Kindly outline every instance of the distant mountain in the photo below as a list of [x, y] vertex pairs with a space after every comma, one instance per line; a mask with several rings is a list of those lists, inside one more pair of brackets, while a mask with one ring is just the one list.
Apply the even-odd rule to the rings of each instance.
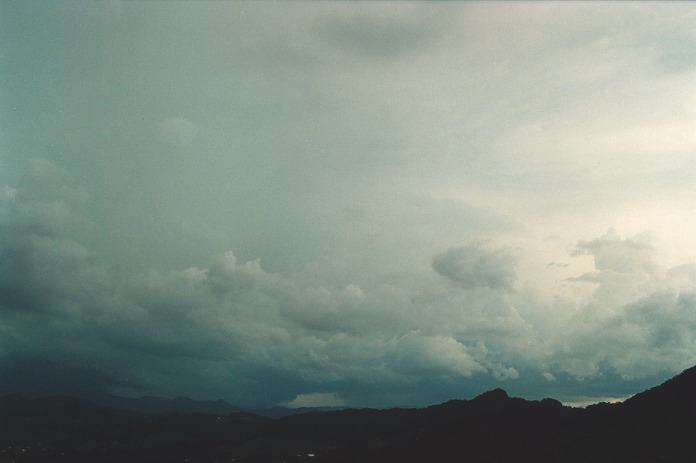
[[171, 413], [199, 413], [217, 415], [225, 415], [236, 412], [242, 411], [242, 408], [234, 406], [223, 400], [196, 400], [185, 397], [177, 397], [172, 399], [159, 397], [147, 396], [136, 398], [130, 398], [104, 394], [106, 395], [95, 395], [89, 399], [97, 404], [112, 408], [133, 411], [150, 414]]
[[[695, 462], [696, 456], [692, 443], [696, 415], [696, 368], [692, 368], [664, 383], [618, 404], [598, 404], [583, 409], [566, 407], [554, 399], [531, 401], [510, 397], [501, 388], [487, 392], [471, 400], [455, 400], [422, 409], [350, 409], [320, 412], [311, 411], [273, 419], [238, 410], [227, 403], [192, 401], [188, 399], [140, 399], [113, 407], [99, 406], [86, 401], [63, 397], [28, 399], [17, 395], [0, 397], [0, 463], [18, 462], [173, 462], [205, 463], [224, 462], [407, 462], [531, 462], [552, 463]], [[155, 413], [151, 411], [170, 409], [172, 405], [190, 408], [189, 412]], [[224, 415], [216, 412], [226, 405], [233, 409]], [[216, 414], [200, 413], [207, 407], [214, 407]], [[133, 402], [142, 410], [134, 411]]]
[[132, 398], [103, 394], [93, 394], [88, 396], [88, 400], [99, 405], [119, 410], [123, 410], [149, 414], [196, 413], [215, 415], [226, 415], [239, 412], [246, 412], [269, 418], [281, 418], [295, 414], [322, 411], [330, 411], [339, 410], [344, 407], [312, 407], [290, 408], [286, 407], [248, 408], [235, 406], [223, 400], [196, 400], [185, 397], [167, 398], [151, 396]]

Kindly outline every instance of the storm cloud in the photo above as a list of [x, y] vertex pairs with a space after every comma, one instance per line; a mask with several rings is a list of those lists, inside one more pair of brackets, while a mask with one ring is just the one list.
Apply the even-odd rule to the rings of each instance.
[[693, 177], [693, 69], [686, 50], [696, 12], [690, 5], [480, 4], [68, 3], [23, 2], [1, 6], [2, 67], [7, 69], [0, 161], [0, 392], [146, 394], [226, 399], [239, 405], [421, 405], [475, 394], [497, 385], [526, 397], [554, 396], [568, 401], [627, 395], [696, 362], [696, 267]]

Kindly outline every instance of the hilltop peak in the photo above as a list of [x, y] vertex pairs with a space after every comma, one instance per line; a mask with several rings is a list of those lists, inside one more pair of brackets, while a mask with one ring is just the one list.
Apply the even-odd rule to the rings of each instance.
[[495, 388], [495, 389], [485, 392], [477, 396], [472, 400], [476, 402], [501, 402], [510, 399], [506, 391], [500, 388]]

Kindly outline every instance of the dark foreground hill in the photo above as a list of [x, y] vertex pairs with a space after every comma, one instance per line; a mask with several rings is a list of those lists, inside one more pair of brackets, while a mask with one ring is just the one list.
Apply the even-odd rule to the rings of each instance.
[[692, 444], [696, 429], [696, 366], [655, 388], [639, 394], [620, 404], [601, 404], [582, 409], [565, 407], [555, 400], [530, 401], [509, 397], [502, 389], [493, 390], [468, 401], [458, 400], [422, 409], [351, 409], [319, 413], [307, 413], [274, 419], [236, 411], [226, 415], [192, 414], [149, 414], [108, 408], [72, 398], [58, 397], [35, 399], [12, 396], [0, 397], [0, 463], [18, 462], [187, 462], [191, 463], [238, 462], [557, 462], [696, 462], [696, 447]]

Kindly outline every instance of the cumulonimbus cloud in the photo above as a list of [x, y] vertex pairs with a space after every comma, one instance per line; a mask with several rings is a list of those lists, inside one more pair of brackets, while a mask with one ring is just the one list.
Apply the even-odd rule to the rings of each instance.
[[[589, 280], [596, 285], [592, 299], [577, 312], [558, 312], [553, 322], [537, 323], [559, 309], [530, 299], [524, 291], [513, 290], [516, 281], [515, 258], [506, 250], [476, 243], [449, 248], [433, 257], [432, 268], [451, 283], [440, 286], [435, 281], [419, 287], [393, 285], [362, 288], [356, 284], [335, 288], [317, 287], [265, 269], [259, 260], [242, 260], [230, 251], [222, 254], [208, 266], [124, 276], [102, 264], [87, 248], [72, 239], [71, 227], [80, 227], [79, 211], [70, 204], [75, 199], [54, 199], [62, 214], [46, 214], [44, 199], [25, 196], [19, 187], [14, 194], [3, 196], [0, 278], [0, 361], [9, 366], [21, 358], [100, 365], [97, 377], [128, 377], [134, 390], [165, 391], [164, 384], [198, 377], [214, 385], [213, 390], [233, 389], [241, 397], [261, 372], [284, 372], [298, 381], [292, 404], [347, 404], [336, 395], [312, 395], [301, 390], [328, 384], [397, 384], [431, 378], [474, 381], [485, 377], [510, 381], [531, 374], [546, 383], [557, 383], [558, 374], [582, 378], [599, 374], [607, 367], [629, 379], [690, 363], [696, 327], [693, 271], [684, 266], [660, 271], [654, 260], [654, 247], [640, 238], [622, 238], [612, 231], [597, 239], [578, 243], [578, 252], [595, 257], [594, 278], [576, 278], [577, 285]], [[116, 379], [104, 387], [123, 387], [123, 382]], [[275, 390], [278, 399], [292, 391]]]

